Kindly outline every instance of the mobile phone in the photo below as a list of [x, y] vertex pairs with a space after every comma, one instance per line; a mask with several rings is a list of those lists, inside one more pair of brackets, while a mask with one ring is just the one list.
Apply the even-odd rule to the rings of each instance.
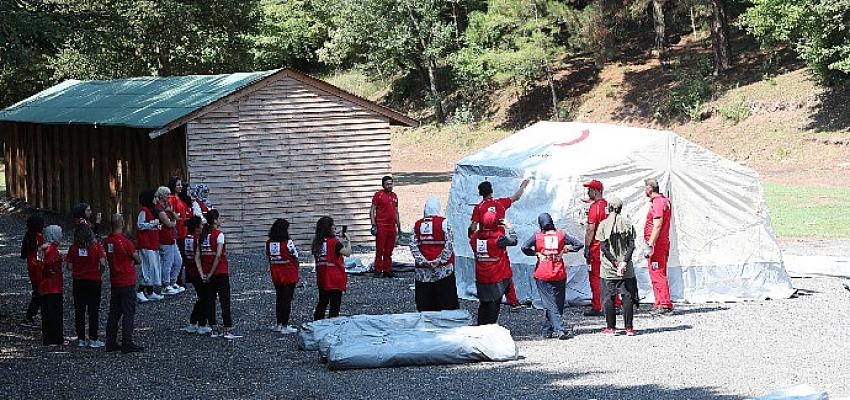
[[342, 229], [341, 231], [343, 235], [346, 234], [347, 230], [347, 225], [342, 225]]

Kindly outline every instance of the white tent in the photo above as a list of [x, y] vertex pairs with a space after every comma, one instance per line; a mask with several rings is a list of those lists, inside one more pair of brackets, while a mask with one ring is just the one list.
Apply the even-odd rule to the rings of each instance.
[[[624, 212], [631, 216], [639, 237], [634, 257], [641, 297], [647, 302], [653, 298], [645, 261], [642, 257], [644, 223], [649, 204], [644, 192], [644, 178], [657, 178], [663, 193], [670, 197], [673, 210], [668, 278], [673, 299], [688, 302], [738, 301], [789, 297], [795, 292], [785, 269], [763, 197], [763, 190], [756, 172], [720, 156], [671, 132], [602, 124], [554, 122], [539, 122], [458, 162], [455, 169], [446, 214], [453, 232], [457, 266], [457, 281], [460, 297], [475, 297], [473, 256], [466, 234], [472, 209], [481, 199], [476, 186], [484, 180], [492, 181], [495, 197], [509, 197], [525, 177], [533, 178], [522, 198], [509, 209], [506, 216], [517, 232], [521, 243], [539, 229], [536, 222], [538, 213], [550, 212], [557, 226], [583, 241], [588, 203], [584, 182], [597, 178], [605, 185], [604, 196], [616, 195], [624, 200]], [[518, 294], [521, 300], [534, 300], [538, 298], [531, 274], [536, 259], [523, 255], [518, 246], [509, 250]], [[586, 265], [581, 253], [571, 253], [565, 257], [569, 267], [568, 298], [571, 304], [588, 302], [590, 297]]]

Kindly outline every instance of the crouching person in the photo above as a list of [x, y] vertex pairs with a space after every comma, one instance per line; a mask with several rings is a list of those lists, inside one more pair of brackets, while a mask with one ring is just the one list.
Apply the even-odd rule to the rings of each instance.
[[621, 214], [623, 204], [622, 200], [616, 197], [608, 198], [609, 216], [600, 223], [595, 238], [601, 243], [602, 261], [601, 275], [603, 283], [603, 304], [606, 320], [606, 327], [601, 333], [608, 335], [616, 335], [616, 313], [614, 299], [619, 294], [622, 299], [622, 306], [625, 334], [629, 336], [635, 335], [633, 324], [634, 305], [638, 298], [638, 292], [632, 257], [635, 246], [636, 234], [632, 223], [628, 217]]
[[[124, 353], [141, 352], [143, 348], [134, 344], [132, 339], [136, 304], [136, 272], [135, 265], [141, 264], [141, 260], [132, 242], [124, 236], [124, 220], [122, 214], [114, 214], [111, 219], [112, 232], [104, 241], [106, 256], [109, 266], [111, 287], [109, 308], [106, 331], [106, 352], [121, 350]], [[120, 347], [117, 340], [119, 319], [121, 321], [122, 331], [122, 343]]]
[[536, 256], [537, 260], [533, 276], [534, 276], [545, 312], [545, 319], [543, 327], [543, 336], [548, 337], [555, 337], [562, 340], [573, 338], [572, 330], [565, 327], [563, 319], [563, 312], [565, 304], [567, 274], [563, 257], [563, 253], [582, 250], [583, 245], [580, 241], [555, 228], [552, 218], [549, 213], [541, 213], [537, 219], [541, 230], [526, 241], [521, 248], [524, 254], [530, 256]]

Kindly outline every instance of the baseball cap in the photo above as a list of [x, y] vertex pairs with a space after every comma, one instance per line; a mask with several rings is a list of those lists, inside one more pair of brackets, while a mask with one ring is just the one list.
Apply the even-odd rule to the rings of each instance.
[[598, 180], [594, 180], [596, 179], [590, 181], [583, 184], [584, 187], [595, 189], [599, 191], [603, 191], [603, 184]]

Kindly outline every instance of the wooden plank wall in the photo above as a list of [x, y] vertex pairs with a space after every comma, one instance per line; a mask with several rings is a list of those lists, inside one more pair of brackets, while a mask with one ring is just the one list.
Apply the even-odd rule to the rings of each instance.
[[[233, 212], [242, 215], [238, 246], [259, 250], [265, 242], [269, 227], [277, 217], [290, 220], [290, 234], [302, 252], [308, 252], [318, 218], [324, 215], [331, 215], [337, 225], [347, 225], [354, 244], [367, 244], [371, 243], [369, 215], [372, 194], [380, 188], [380, 178], [390, 173], [390, 127], [386, 118], [291, 78], [283, 78], [237, 102], [222, 113], [210, 113], [188, 125], [189, 169], [193, 181], [210, 175], [206, 168], [197, 169], [201, 161], [193, 161], [193, 155], [199, 153], [194, 147], [217, 141], [216, 149], [231, 162], [235, 160], [237, 148], [240, 167], [231, 166], [226, 170], [230, 180], [239, 184], [228, 186], [239, 193], [234, 195], [215, 192], [225, 187], [213, 189], [212, 200], [227, 209], [232, 202]], [[227, 224], [224, 230], [228, 234], [234, 228]], [[231, 215], [231, 210], [222, 210], [224, 217]], [[221, 176], [213, 180], [218, 186]]]
[[80, 202], [90, 203], [93, 210], [102, 212], [106, 222], [109, 215], [119, 211], [134, 220], [138, 212], [138, 194], [142, 189], [164, 185], [170, 175], [186, 176], [186, 137], [185, 128], [177, 129], [152, 141], [147, 135], [147, 131], [115, 127], [102, 127], [67, 125], [47, 125], [12, 123], [0, 124], [0, 133], [5, 143], [6, 178], [9, 195], [25, 201], [35, 208], [69, 214], [74, 205]]

